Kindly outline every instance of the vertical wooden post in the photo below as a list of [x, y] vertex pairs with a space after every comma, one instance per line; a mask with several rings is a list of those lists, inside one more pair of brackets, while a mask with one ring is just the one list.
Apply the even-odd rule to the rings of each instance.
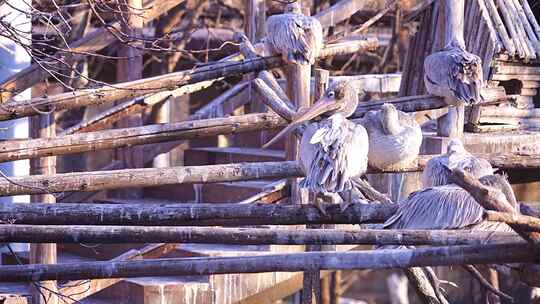
[[[488, 267], [488, 280], [491, 284], [491, 285], [497, 289], [499, 289], [499, 281], [498, 274], [496, 270]], [[494, 304], [500, 304], [501, 302], [501, 298], [491, 292], [488, 292], [488, 299], [489, 303]]]
[[[439, 3], [439, 23], [444, 22], [444, 32], [439, 32], [437, 42], [444, 41], [444, 46], [454, 40], [458, 40], [464, 42], [463, 34], [464, 14], [464, 0], [445, 0], [444, 3]], [[454, 106], [448, 108], [448, 113], [437, 120], [437, 135], [452, 138], [459, 138], [463, 136], [464, 128], [464, 105]], [[440, 39], [442, 35], [445, 39]]]
[[330, 284], [331, 295], [330, 298], [330, 304], [339, 304], [340, 300], [341, 292], [341, 281], [342, 271], [339, 271], [339, 270], [332, 273], [332, 278]]
[[[56, 294], [57, 288], [55, 281], [47, 281], [36, 284], [31, 284], [30, 288], [32, 297], [32, 304], [54, 304], [58, 303], [58, 298]], [[55, 125], [54, 112], [53, 114], [36, 116], [30, 118], [30, 135], [32, 138], [47, 137], [55, 137]], [[56, 244], [36, 244], [34, 243], [30, 245], [30, 251], [29, 260], [31, 264], [57, 264], [57, 249]], [[33, 175], [52, 175], [56, 173], [56, 157], [52, 156], [30, 160], [30, 173]], [[31, 203], [55, 203], [55, 196], [48, 194], [42, 195], [31, 195]], [[45, 288], [37, 288], [42, 285]]]
[[[122, 58], [118, 60], [117, 71], [117, 82], [123, 82], [136, 80], [142, 78], [143, 63], [142, 52], [134, 46], [142, 46], [141, 42], [129, 42], [134, 45], [122, 44], [118, 52], [118, 56]], [[122, 17], [122, 31], [127, 34], [133, 37], [142, 37], [142, 32], [144, 19], [140, 16], [142, 12], [143, 5], [142, 0], [128, 0], [119, 8], [125, 12]], [[143, 166], [142, 147], [129, 147], [131, 148], [119, 149], [116, 152], [116, 158], [122, 161], [125, 168], [139, 168]], [[122, 128], [138, 126], [142, 126], [142, 113], [137, 113], [123, 119], [117, 123], [117, 127]], [[143, 193], [138, 189], [131, 189], [128, 191], [116, 191], [117, 194], [124, 197], [140, 197]]]

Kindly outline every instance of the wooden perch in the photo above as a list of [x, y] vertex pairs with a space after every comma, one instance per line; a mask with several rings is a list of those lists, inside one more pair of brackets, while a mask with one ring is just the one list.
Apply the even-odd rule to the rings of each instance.
[[34, 243], [38, 241], [42, 243], [136, 243], [161, 242], [254, 245], [270, 244], [287, 245], [303, 245], [307, 244], [334, 245], [358, 244], [373, 245], [428, 245], [437, 246], [460, 245], [477, 245], [486, 244], [486, 239], [491, 243], [524, 243], [520, 237], [512, 233], [498, 233], [478, 231], [416, 230], [341, 230], [319, 229], [297, 230], [273, 228], [224, 228], [202, 227], [161, 227], [117, 226], [56, 226], [48, 225], [44, 226], [28, 225], [0, 225], [0, 242]]
[[291, 121], [296, 113], [293, 106], [287, 101], [285, 101], [279, 97], [277, 93], [268, 86], [263, 80], [259, 79], [254, 79], [253, 82], [255, 90], [258, 94], [260, 98], [260, 100], [280, 116], [288, 121]]
[[[59, 203], [52, 205], [28, 204], [6, 204], [0, 205], [0, 224], [41, 225], [113, 225], [136, 226], [197, 226], [242, 225], [293, 225], [316, 224], [347, 224], [380, 223], [385, 221], [397, 211], [397, 204], [382, 204], [378, 202], [355, 203], [342, 212], [337, 204], [324, 204], [327, 215], [322, 215], [312, 204], [300, 205], [265, 204], [206, 204], [202, 203], [192, 204], [182, 203], [160, 204], [90, 204], [78, 203]], [[521, 203], [522, 208], [533, 206]]]
[[[452, 180], [458, 185], [470, 193], [473, 198], [484, 208], [487, 210], [491, 210], [509, 213], [510, 214], [515, 214], [515, 210], [506, 199], [505, 195], [498, 189], [486, 186], [480, 183], [478, 179], [473, 178], [470, 174], [460, 169], [454, 169], [452, 172]], [[540, 232], [531, 232], [523, 229], [522, 225], [509, 224], [510, 227], [526, 240], [536, 247], [540, 247]]]
[[286, 254], [268, 254], [255, 256], [152, 259], [139, 261], [109, 261], [66, 263], [51, 265], [36, 264], [32, 265], [8, 265], [0, 267], [0, 282], [40, 281], [45, 280], [72, 280], [102, 278], [164, 276], [205, 275], [237, 273], [278, 272], [288, 272], [336, 269], [373, 269], [406, 268], [418, 266], [440, 266], [495, 263], [540, 262], [539, 251], [533, 247], [521, 244], [514, 245], [506, 244], [492, 245], [461, 246], [409, 249], [399, 249], [368, 251], [330, 252], [310, 252]]
[[367, 0], [363, 1], [351, 0], [341, 0], [327, 9], [320, 12], [313, 17], [318, 19], [323, 27], [326, 28], [337, 25], [339, 23], [349, 18], [358, 11], [363, 10], [370, 10], [374, 11], [380, 8], [381, 4], [379, 0]]
[[503, 222], [509, 225], [513, 225], [517, 227], [524, 231], [533, 231], [540, 232], [540, 219], [535, 217], [523, 215], [512, 213], [492, 211], [487, 210], [489, 211], [485, 211], [485, 219], [491, 221]]
[[286, 121], [273, 114], [250, 114], [246, 115], [202, 120], [188, 121], [176, 123], [151, 125], [121, 129], [116, 129], [69, 135], [52, 138], [45, 138], [26, 140], [7, 140], [0, 143], [0, 162], [54, 155], [61, 155], [139, 145], [213, 136], [220, 134], [228, 134], [275, 128], [286, 125]]
[[338, 205], [332, 204], [324, 205], [328, 214], [323, 216], [313, 205], [249, 204], [171, 204], [112, 204], [58, 203], [53, 205], [27, 204], [0, 204], [0, 223], [6, 223], [36, 225], [120, 225], [143, 226], [206, 226], [229, 225], [289, 225], [312, 224], [327, 224], [376, 223], [384, 221], [396, 211], [396, 205], [375, 204], [353, 204], [342, 213]]
[[11, 177], [7, 179], [0, 179], [0, 196], [10, 196], [24, 194], [39, 194], [56, 193], [68, 191], [93, 191], [111, 189], [118, 189], [134, 187], [144, 187], [190, 183], [210, 183], [252, 180], [270, 178], [280, 178], [286, 176], [303, 176], [302, 170], [297, 162], [290, 161], [286, 162], [273, 162], [251, 163], [199, 166], [185, 166], [161, 168], [126, 169], [120, 170], [68, 173], [52, 175], [36, 175], [21, 177]]
[[[74, 61], [82, 59], [88, 53], [94, 53], [106, 47], [117, 40], [111, 32], [118, 32], [121, 27], [120, 22], [115, 22], [104, 27], [97, 29], [69, 45], [69, 50], [74, 53], [67, 53], [69, 61]], [[0, 104], [8, 101], [11, 97], [40, 82], [50, 75], [45, 71], [36, 63], [15, 74], [3, 81], [0, 85]], [[145, 1], [144, 7], [141, 11], [142, 17], [147, 24], [181, 3], [177, 0], [160, 0], [158, 1]], [[54, 61], [46, 67], [52, 69], [60, 69], [66, 67]], [[65, 58], [66, 53], [62, 52]]]

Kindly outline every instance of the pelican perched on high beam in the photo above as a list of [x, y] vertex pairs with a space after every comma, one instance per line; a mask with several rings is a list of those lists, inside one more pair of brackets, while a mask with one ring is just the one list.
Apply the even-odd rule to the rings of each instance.
[[[322, 98], [307, 110], [301, 111], [289, 125], [262, 147], [266, 148], [301, 124], [311, 121], [318, 117], [323, 117], [322, 121], [309, 123], [302, 136], [300, 146], [300, 161], [306, 176], [301, 183], [301, 187], [307, 188], [313, 193], [332, 197], [337, 193], [353, 189], [351, 178], [363, 175], [367, 171], [368, 151], [368, 134], [363, 126], [345, 119], [354, 113], [358, 104], [358, 95], [356, 89], [346, 82], [338, 82], [331, 85]], [[317, 202], [317, 206], [321, 212], [326, 213]], [[344, 211], [348, 203], [341, 205]]]
[[494, 174], [495, 171], [491, 165], [486, 159], [478, 158], [471, 154], [465, 149], [460, 139], [453, 139], [448, 142], [446, 154], [432, 158], [427, 163], [422, 175], [422, 183], [424, 187], [440, 186], [452, 183], [450, 177], [450, 170], [458, 168], [470, 173], [473, 177], [478, 178], [485, 176]]
[[286, 5], [285, 9], [283, 14], [275, 15], [269, 17], [266, 22], [266, 40], [274, 51], [282, 55], [285, 62], [303, 65], [312, 65], [322, 49], [324, 44], [323, 39], [323, 32], [321, 23], [316, 18], [302, 14], [300, 5], [297, 1]]
[[480, 57], [467, 51], [465, 45], [463, 36], [464, 8], [464, 0], [445, 0], [446, 8], [446, 21], [445, 46], [443, 50], [432, 54], [427, 57], [424, 62], [424, 81], [427, 91], [431, 94], [443, 97], [446, 103], [453, 106], [464, 104], [468, 105], [480, 102], [482, 98], [480, 94], [483, 86], [483, 77], [482, 62]]

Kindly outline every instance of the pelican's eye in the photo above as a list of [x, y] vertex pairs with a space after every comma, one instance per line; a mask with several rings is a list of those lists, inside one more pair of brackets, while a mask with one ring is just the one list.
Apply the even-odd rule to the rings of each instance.
[[327, 92], [327, 97], [332, 98], [336, 97], [335, 96], [335, 92], [334, 91], [331, 91]]

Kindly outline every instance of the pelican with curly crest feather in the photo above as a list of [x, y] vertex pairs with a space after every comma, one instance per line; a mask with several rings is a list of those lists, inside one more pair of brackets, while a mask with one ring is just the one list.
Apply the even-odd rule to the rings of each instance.
[[286, 5], [285, 9], [283, 14], [275, 15], [269, 17], [266, 22], [266, 41], [276, 53], [282, 54], [284, 62], [302, 65], [311, 65], [315, 63], [315, 60], [324, 46], [322, 25], [316, 18], [302, 14], [300, 5], [297, 1]]
[[457, 139], [453, 139], [448, 142], [446, 154], [432, 158], [428, 161], [424, 170], [423, 171], [421, 179], [424, 187], [429, 187], [445, 185], [452, 183], [449, 170], [447, 168], [451, 170], [456, 168], [461, 169], [469, 173], [476, 178], [494, 174], [495, 171], [489, 162], [484, 159], [475, 157], [466, 150], [461, 140]]
[[[368, 155], [368, 134], [363, 126], [347, 120], [355, 111], [358, 104], [358, 94], [355, 88], [346, 82], [336, 82], [330, 86], [323, 97], [311, 107], [305, 110], [301, 110], [289, 125], [262, 147], [266, 148], [288, 133], [304, 123], [308, 123], [302, 135], [299, 148], [300, 156], [300, 162], [304, 170], [306, 177], [299, 185], [304, 188], [308, 188], [312, 193], [331, 197], [335, 197], [339, 192], [350, 191], [353, 186], [352, 178], [363, 175], [367, 171]], [[324, 214], [325, 210], [316, 202], [316, 206]], [[343, 211], [350, 201], [341, 205]], [[320, 117], [323, 119], [317, 122], [312, 120]]]

